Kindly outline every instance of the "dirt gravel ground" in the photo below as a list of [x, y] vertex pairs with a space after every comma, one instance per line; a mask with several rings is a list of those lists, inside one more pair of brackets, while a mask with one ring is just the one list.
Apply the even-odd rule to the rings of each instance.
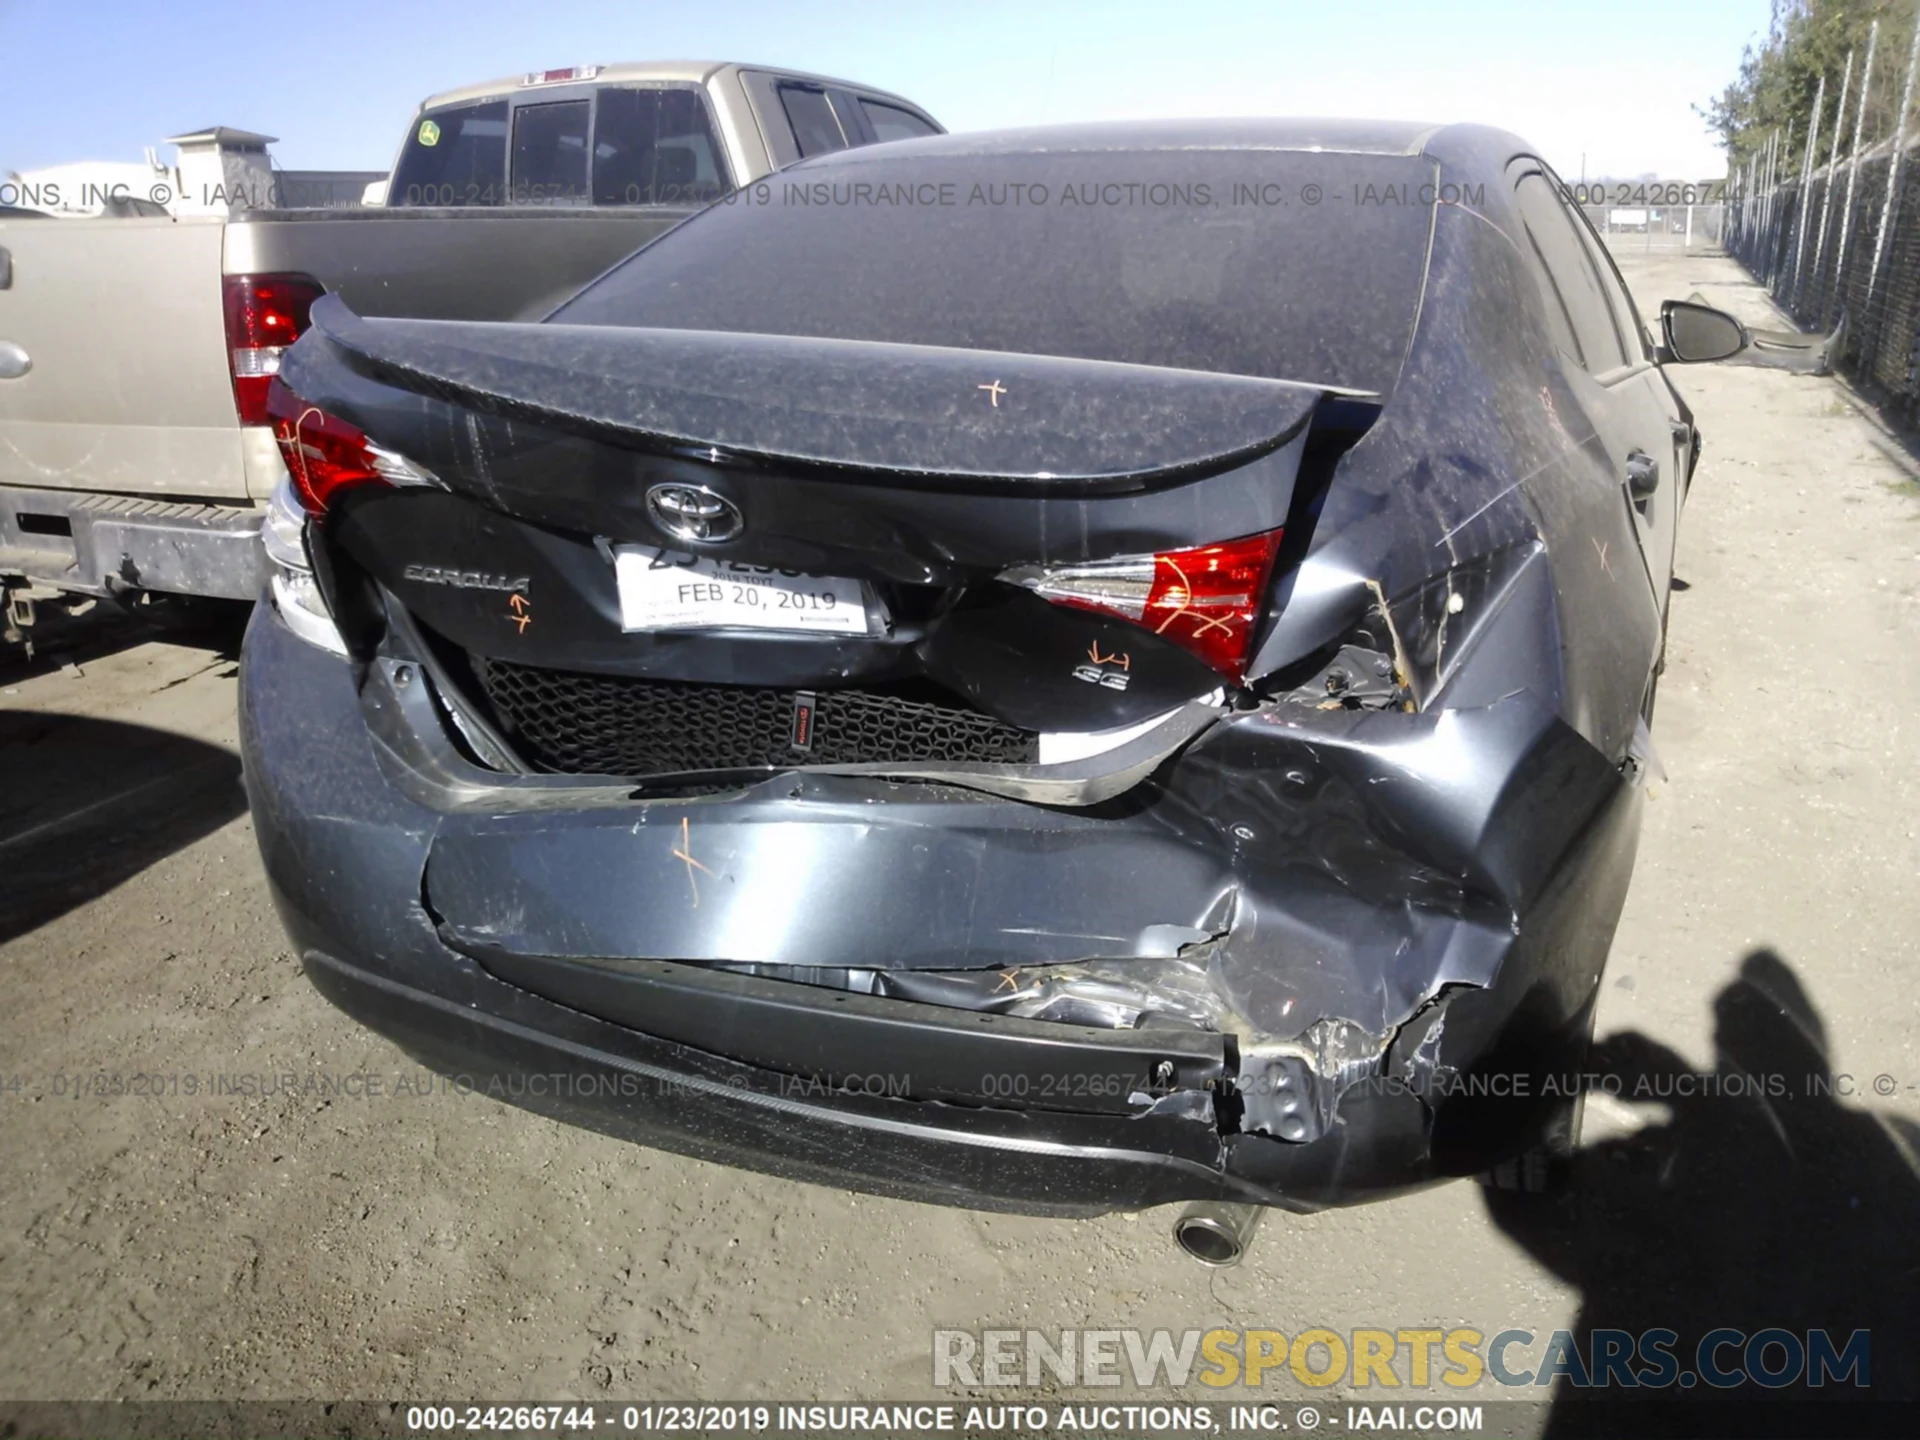
[[[1605, 980], [1598, 1029], [1622, 1074], [1786, 1075], [1787, 1096], [1593, 1101], [1575, 1196], [1551, 1206], [1494, 1205], [1470, 1182], [1311, 1219], [1274, 1215], [1243, 1267], [1207, 1273], [1174, 1252], [1167, 1211], [1075, 1222], [979, 1215], [796, 1185], [631, 1147], [430, 1083], [394, 1049], [325, 1005], [303, 979], [270, 907], [237, 779], [232, 651], [106, 629], [80, 635], [78, 669], [8, 657], [0, 677], [0, 1315], [0, 1398], [887, 1398], [927, 1394], [934, 1328], [1443, 1327], [1545, 1332], [1580, 1325], [1874, 1326], [1874, 1393], [1913, 1392], [1920, 1191], [1911, 1120], [1920, 1113], [1920, 506], [1919, 465], [1839, 383], [1729, 365], [1685, 374], [1707, 442], [1680, 538], [1670, 655], [1653, 734], [1668, 776], [1655, 784], [1632, 890]], [[1644, 305], [1695, 291], [1762, 321], [1765, 296], [1724, 258], [1626, 257]], [[278, 1075], [376, 1076], [383, 1094], [327, 1100], [271, 1091]], [[1825, 1038], [1736, 983], [1743, 972], [1776, 1000], [1801, 987]], [[155, 1076], [161, 1094], [74, 1094], [79, 1078]], [[1805, 1095], [1805, 1075], [1836, 1071], [1835, 1096]]]

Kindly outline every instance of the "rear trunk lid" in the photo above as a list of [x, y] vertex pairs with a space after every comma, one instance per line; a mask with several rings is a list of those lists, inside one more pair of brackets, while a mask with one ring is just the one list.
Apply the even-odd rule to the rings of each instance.
[[1316, 415], [1364, 425], [1373, 398], [1312, 384], [1106, 362], [874, 342], [676, 330], [362, 319], [329, 298], [281, 371], [290, 389], [431, 473], [434, 484], [344, 491], [322, 528], [337, 595], [367, 578], [428, 634], [456, 677], [532, 768], [629, 776], [847, 765], [906, 771], [1041, 769], [1121, 747], [1194, 703], [1216, 699], [1236, 680], [1164, 626], [1062, 600], [1058, 575], [1096, 566], [1082, 585], [1108, 585], [1115, 557], [1154, 557], [1285, 531]]

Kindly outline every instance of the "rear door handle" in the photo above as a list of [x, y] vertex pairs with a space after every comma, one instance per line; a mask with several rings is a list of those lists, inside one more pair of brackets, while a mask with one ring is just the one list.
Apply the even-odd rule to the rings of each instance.
[[0, 290], [11, 289], [13, 270], [11, 254], [5, 247], [0, 247]]
[[1637, 500], [1647, 499], [1656, 491], [1659, 479], [1659, 464], [1655, 459], [1636, 450], [1628, 455], [1625, 469], [1626, 479], [1631, 495]]

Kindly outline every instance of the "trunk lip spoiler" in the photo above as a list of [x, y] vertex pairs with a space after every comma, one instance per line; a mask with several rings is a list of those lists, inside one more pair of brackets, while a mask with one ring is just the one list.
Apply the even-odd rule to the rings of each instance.
[[[485, 415], [536, 425], [612, 445], [722, 465], [824, 471], [844, 478], [912, 481], [926, 490], [1005, 488], [1024, 495], [1124, 493], [1174, 484], [1248, 463], [1295, 439], [1325, 401], [1383, 405], [1380, 393], [1327, 384], [1095, 360], [871, 341], [724, 332], [360, 317], [332, 294], [314, 303], [311, 328], [283, 361], [282, 379], [305, 399], [376, 433], [379, 421], [337, 391], [329, 362], [368, 380]], [[560, 354], [568, 344], [579, 354], [570, 366]]]

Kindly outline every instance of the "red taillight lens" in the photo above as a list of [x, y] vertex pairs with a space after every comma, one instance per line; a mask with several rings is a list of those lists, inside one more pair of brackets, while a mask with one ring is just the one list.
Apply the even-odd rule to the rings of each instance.
[[364, 432], [301, 399], [276, 377], [268, 377], [262, 417], [270, 419], [294, 488], [308, 514], [324, 515], [334, 495], [344, 487], [368, 483], [386, 483]]
[[237, 410], [243, 426], [268, 424], [267, 399], [269, 383], [278, 370], [282, 353], [308, 328], [311, 304], [325, 293], [318, 281], [301, 274], [230, 275], [224, 279], [225, 323]]
[[1001, 577], [1030, 589], [1053, 603], [1128, 619], [1180, 645], [1235, 682], [1244, 678], [1249, 650], [1283, 532], [1276, 530], [1213, 545], [1073, 565], [1016, 567]]

